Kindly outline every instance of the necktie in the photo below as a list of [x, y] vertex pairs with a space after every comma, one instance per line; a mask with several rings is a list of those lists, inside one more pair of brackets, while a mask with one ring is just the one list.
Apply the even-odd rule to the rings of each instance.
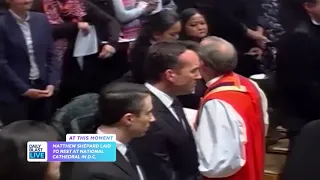
[[181, 124], [184, 130], [187, 131], [186, 122], [186, 118], [181, 104], [178, 99], [175, 99], [172, 104], [172, 107], [176, 113], [179, 119], [179, 121]]
[[132, 166], [134, 170], [138, 173], [137, 166], [138, 164], [137, 159], [133, 151], [130, 146], [127, 146], [127, 150], [125, 154], [127, 158], [129, 161], [129, 162]]

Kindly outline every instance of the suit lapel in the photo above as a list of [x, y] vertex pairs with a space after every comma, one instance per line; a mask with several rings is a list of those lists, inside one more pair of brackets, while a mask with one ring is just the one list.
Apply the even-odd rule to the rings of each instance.
[[184, 131], [183, 127], [182, 126], [178, 121], [174, 115], [171, 112], [162, 102], [159, 98], [152, 93], [152, 98], [154, 109], [156, 110], [154, 114], [161, 116], [161, 118], [169, 124], [172, 128], [176, 130], [178, 129]]
[[26, 42], [22, 31], [16, 20], [10, 12], [7, 12], [7, 26], [10, 33], [12, 32], [12, 34], [17, 35], [11, 38], [15, 38], [15, 42], [17, 42], [25, 52], [27, 56], [28, 54], [28, 52]]
[[133, 178], [138, 180], [139, 178], [139, 176], [128, 161], [124, 158], [122, 154], [117, 150], [116, 154], [117, 156], [115, 163], [114, 161], [115, 165], [116, 165], [126, 173], [130, 176], [133, 177]]
[[41, 38], [41, 34], [39, 35], [40, 30], [42, 29], [37, 21], [37, 18], [33, 15], [35, 14], [30, 13], [30, 18], [29, 23], [31, 36], [32, 40], [33, 52], [34, 57], [36, 62], [39, 64], [39, 58], [37, 58], [38, 54], [39, 51], [43, 51], [43, 49], [38, 49], [40, 48], [44, 48], [38, 43], [42, 40]]
[[182, 120], [181, 118], [182, 122], [183, 120], [186, 126], [186, 130], [189, 134], [189, 135], [193, 136], [193, 134], [190, 126], [185, 114], [183, 110], [183, 106], [180, 102], [179, 100], [179, 103], [182, 108], [181, 110], [183, 111], [182, 115], [183, 113], [183, 118]]
[[[171, 112], [162, 102], [159, 98], [152, 93], [151, 92], [153, 104], [155, 110], [156, 110], [155, 114], [158, 114], [159, 111], [161, 114], [160, 114], [163, 118], [170, 126], [176, 130], [179, 129], [185, 132], [184, 128], [183, 127], [177, 119], [173, 116]], [[185, 115], [183, 120], [185, 124], [187, 129], [186, 129], [188, 134], [193, 137], [192, 131], [190, 127], [189, 123], [186, 118]], [[163, 117], [164, 116], [168, 116], [167, 117]]]
[[41, 29], [41, 27], [38, 27], [39, 21], [38, 23], [36, 17], [34, 17], [34, 14], [30, 13], [30, 17], [29, 22], [30, 31], [31, 35], [33, 48], [35, 59], [36, 61], [40, 59], [37, 58], [38, 47], [41, 47], [37, 45], [39, 40], [41, 40], [38, 38], [41, 37], [41, 34], [39, 37], [39, 32], [38, 34], [39, 29]]

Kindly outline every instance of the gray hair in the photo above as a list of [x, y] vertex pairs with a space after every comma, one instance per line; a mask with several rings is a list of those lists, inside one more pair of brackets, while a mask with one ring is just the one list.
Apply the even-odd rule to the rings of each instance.
[[236, 68], [238, 59], [237, 58], [237, 53], [233, 45], [227, 41], [221, 38], [214, 36], [204, 38], [201, 42], [201, 47], [199, 51], [199, 54], [205, 66], [220, 74], [223, 74], [231, 72]]

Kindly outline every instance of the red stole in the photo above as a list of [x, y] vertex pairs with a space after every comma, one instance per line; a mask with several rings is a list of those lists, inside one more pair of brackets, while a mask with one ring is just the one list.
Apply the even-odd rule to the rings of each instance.
[[[264, 131], [263, 114], [260, 101], [260, 96], [258, 91], [253, 83], [248, 79], [239, 75], [234, 73], [231, 73], [226, 75], [221, 78], [216, 82], [209, 86], [207, 91], [205, 94], [200, 107], [201, 107], [208, 101], [215, 99], [219, 99], [224, 101], [231, 105], [239, 114], [245, 122], [246, 128], [247, 142], [245, 145], [246, 160], [245, 164], [238, 172], [233, 175], [229, 177], [221, 178], [216, 179], [237, 180], [263, 180], [264, 170]], [[210, 178], [204, 177], [205, 180], [213, 180], [217, 178]]]

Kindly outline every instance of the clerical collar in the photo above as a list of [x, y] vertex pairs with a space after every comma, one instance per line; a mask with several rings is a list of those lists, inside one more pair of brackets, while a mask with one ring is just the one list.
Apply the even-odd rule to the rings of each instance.
[[206, 83], [206, 86], [209, 87], [220, 79], [222, 76], [217, 76], [219, 77], [216, 77], [210, 80]]
[[313, 19], [311, 19], [312, 23], [315, 25], [320, 26], [320, 23], [316, 21]]

